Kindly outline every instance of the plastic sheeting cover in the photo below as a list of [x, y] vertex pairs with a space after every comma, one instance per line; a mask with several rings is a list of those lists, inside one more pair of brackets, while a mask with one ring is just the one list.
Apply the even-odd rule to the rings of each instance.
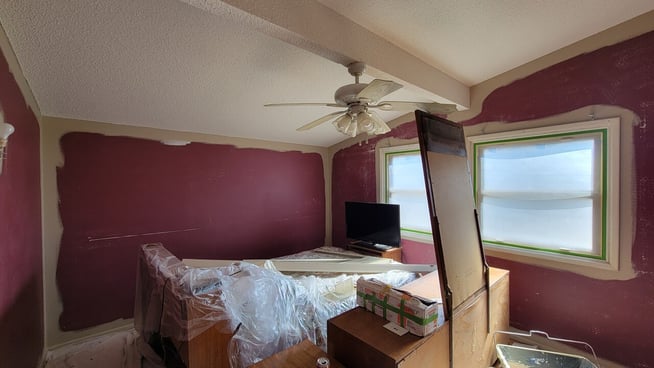
[[[326, 351], [327, 333], [327, 320], [356, 306], [356, 281], [359, 275], [291, 276], [285, 275], [273, 269], [263, 268], [244, 262], [236, 262], [229, 266], [203, 269], [181, 266], [169, 257], [170, 253], [161, 245], [143, 247], [146, 255], [139, 268], [170, 271], [172, 263], [173, 272], [163, 272], [159, 275], [168, 281], [155, 283], [149, 291], [157, 296], [149, 296], [149, 300], [161, 300], [163, 314], [157, 326], [150, 326], [150, 331], [158, 328], [161, 335], [173, 337], [176, 341], [188, 341], [217, 324], [223, 333], [235, 333], [229, 344], [231, 367], [246, 367], [308, 338]], [[374, 278], [396, 287], [412, 281], [417, 277], [413, 272], [391, 271], [381, 274], [365, 275], [360, 277]], [[139, 301], [137, 299], [135, 323], [142, 324], [139, 320]]]

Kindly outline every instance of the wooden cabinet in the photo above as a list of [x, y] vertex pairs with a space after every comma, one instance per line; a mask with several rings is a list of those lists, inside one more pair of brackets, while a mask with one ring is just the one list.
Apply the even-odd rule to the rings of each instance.
[[[496, 359], [495, 348], [495, 331], [508, 329], [509, 319], [509, 273], [505, 270], [490, 268], [490, 299], [486, 291], [474, 296], [454, 311], [452, 318], [430, 335], [423, 337], [407, 334], [399, 336], [383, 327], [388, 321], [360, 307], [344, 313], [328, 321], [328, 350], [329, 354], [348, 367], [367, 368], [399, 368], [446, 367], [450, 366], [450, 354], [452, 354], [452, 366], [456, 368], [486, 368], [492, 365]], [[490, 322], [487, 318], [488, 300], [490, 300]], [[497, 342], [503, 342], [502, 335], [498, 335]]]
[[387, 250], [378, 249], [357, 245], [353, 243], [349, 243], [347, 247], [348, 250], [354, 251], [360, 254], [365, 255], [374, 256], [384, 258], [392, 259], [398, 262], [402, 262], [402, 256], [400, 247], [395, 248], [391, 248]]
[[400, 368], [447, 367], [449, 363], [448, 334], [448, 328], [446, 324], [432, 334], [426, 337], [420, 337], [410, 334], [399, 336], [383, 327], [387, 323], [384, 319], [365, 309], [359, 307], [342, 314], [328, 321], [328, 352], [348, 367], [365, 368]]

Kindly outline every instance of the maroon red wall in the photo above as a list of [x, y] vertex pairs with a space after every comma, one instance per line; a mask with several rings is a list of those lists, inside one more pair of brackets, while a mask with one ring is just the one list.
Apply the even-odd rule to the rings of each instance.
[[[504, 121], [508, 123], [546, 117], [574, 110], [584, 106], [601, 104], [614, 105], [630, 109], [643, 119], [643, 125], [634, 128], [635, 173], [624, 171], [623, 175], [635, 175], [635, 237], [632, 253], [632, 262], [638, 274], [637, 278], [627, 281], [601, 281], [567, 272], [562, 272], [489, 257], [489, 264], [511, 270], [511, 293], [510, 316], [512, 326], [525, 330], [535, 329], [547, 331], [551, 335], [589, 342], [600, 356], [631, 367], [644, 368], [654, 367], [654, 243], [654, 129], [650, 120], [654, 115], [654, 31], [639, 37], [570, 59], [500, 88], [491, 93], [484, 102], [482, 113], [463, 124], [470, 125], [490, 121]], [[355, 145], [340, 151], [333, 157], [333, 229], [335, 241], [344, 241], [343, 204], [345, 200], [375, 200], [374, 139], [362, 146]], [[415, 137], [415, 123], [411, 122], [394, 129], [389, 135]]]
[[61, 330], [75, 330], [118, 319], [132, 317], [137, 248], [143, 243], [160, 242], [179, 258], [248, 259], [273, 257], [324, 245], [325, 223], [324, 176], [322, 158], [318, 153], [282, 152], [259, 149], [241, 149], [231, 146], [193, 143], [184, 147], [166, 146], [157, 141], [83, 133], [69, 133], [62, 137], [61, 144], [65, 165], [58, 169], [58, 184], [63, 231], [57, 269], [57, 281], [63, 302], [63, 311], [59, 319]]
[[634, 127], [634, 141], [635, 173], [628, 172], [629, 167], [623, 168], [623, 175], [635, 175], [635, 238], [632, 250], [632, 263], [638, 275], [635, 279], [627, 281], [600, 281], [570, 273], [560, 272], [498, 259], [489, 259], [491, 265], [511, 269], [511, 325], [521, 329], [536, 329], [548, 331], [551, 335], [571, 338], [589, 342], [601, 356], [631, 367], [654, 367], [654, 259], [654, 154], [654, 130], [649, 120], [654, 114], [654, 31], [630, 40], [570, 59], [496, 90], [487, 97], [478, 116], [464, 123], [469, 124], [498, 120], [512, 122], [540, 118], [573, 110], [584, 106], [602, 104], [620, 106], [634, 111], [644, 122], [638, 127]]
[[43, 317], [42, 254], [40, 190], [40, 150], [39, 125], [32, 111], [27, 106], [3, 55], [0, 52], [0, 105], [6, 121], [15, 127], [15, 132], [9, 139], [8, 154], [0, 181], [0, 367], [37, 367], [42, 352], [44, 332]]

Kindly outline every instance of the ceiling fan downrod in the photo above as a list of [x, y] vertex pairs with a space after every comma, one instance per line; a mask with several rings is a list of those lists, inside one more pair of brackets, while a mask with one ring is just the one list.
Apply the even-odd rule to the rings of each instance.
[[366, 67], [364, 63], [362, 62], [353, 62], [349, 64], [348, 65], [348, 71], [351, 75], [355, 77], [355, 84], [359, 84], [359, 78], [364, 72]]

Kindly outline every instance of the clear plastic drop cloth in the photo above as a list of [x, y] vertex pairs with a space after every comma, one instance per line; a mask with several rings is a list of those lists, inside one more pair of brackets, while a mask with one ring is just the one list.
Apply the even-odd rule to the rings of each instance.
[[[397, 271], [363, 275], [331, 273], [315, 275], [296, 273], [290, 276], [277, 271], [271, 263], [259, 267], [251, 263], [237, 261], [225, 267], [193, 268], [185, 266], [162, 246], [157, 244], [144, 247], [139, 266], [140, 287], [137, 293], [135, 324], [147, 343], [152, 341], [152, 337], [169, 338], [179, 347], [211, 328], [225, 334], [233, 334], [229, 347], [231, 366], [235, 368], [247, 367], [276, 353], [308, 339], [326, 351], [327, 340], [327, 320], [356, 306], [356, 280], [360, 277], [377, 279], [395, 287], [399, 287], [418, 278], [413, 272]], [[149, 279], [157, 281], [143, 283]]]
[[[311, 275], [291, 277], [275, 271], [251, 265], [243, 275], [231, 287], [225, 289], [225, 307], [234, 322], [238, 321], [238, 328], [230, 344], [230, 365], [235, 368], [247, 367], [267, 357], [308, 339], [326, 351], [327, 340], [327, 320], [356, 306], [356, 281], [360, 275], [341, 275], [330, 277], [320, 277]], [[382, 274], [369, 275], [363, 276], [381, 279], [393, 285], [399, 286], [416, 279], [415, 274], [401, 271], [392, 271]]]

